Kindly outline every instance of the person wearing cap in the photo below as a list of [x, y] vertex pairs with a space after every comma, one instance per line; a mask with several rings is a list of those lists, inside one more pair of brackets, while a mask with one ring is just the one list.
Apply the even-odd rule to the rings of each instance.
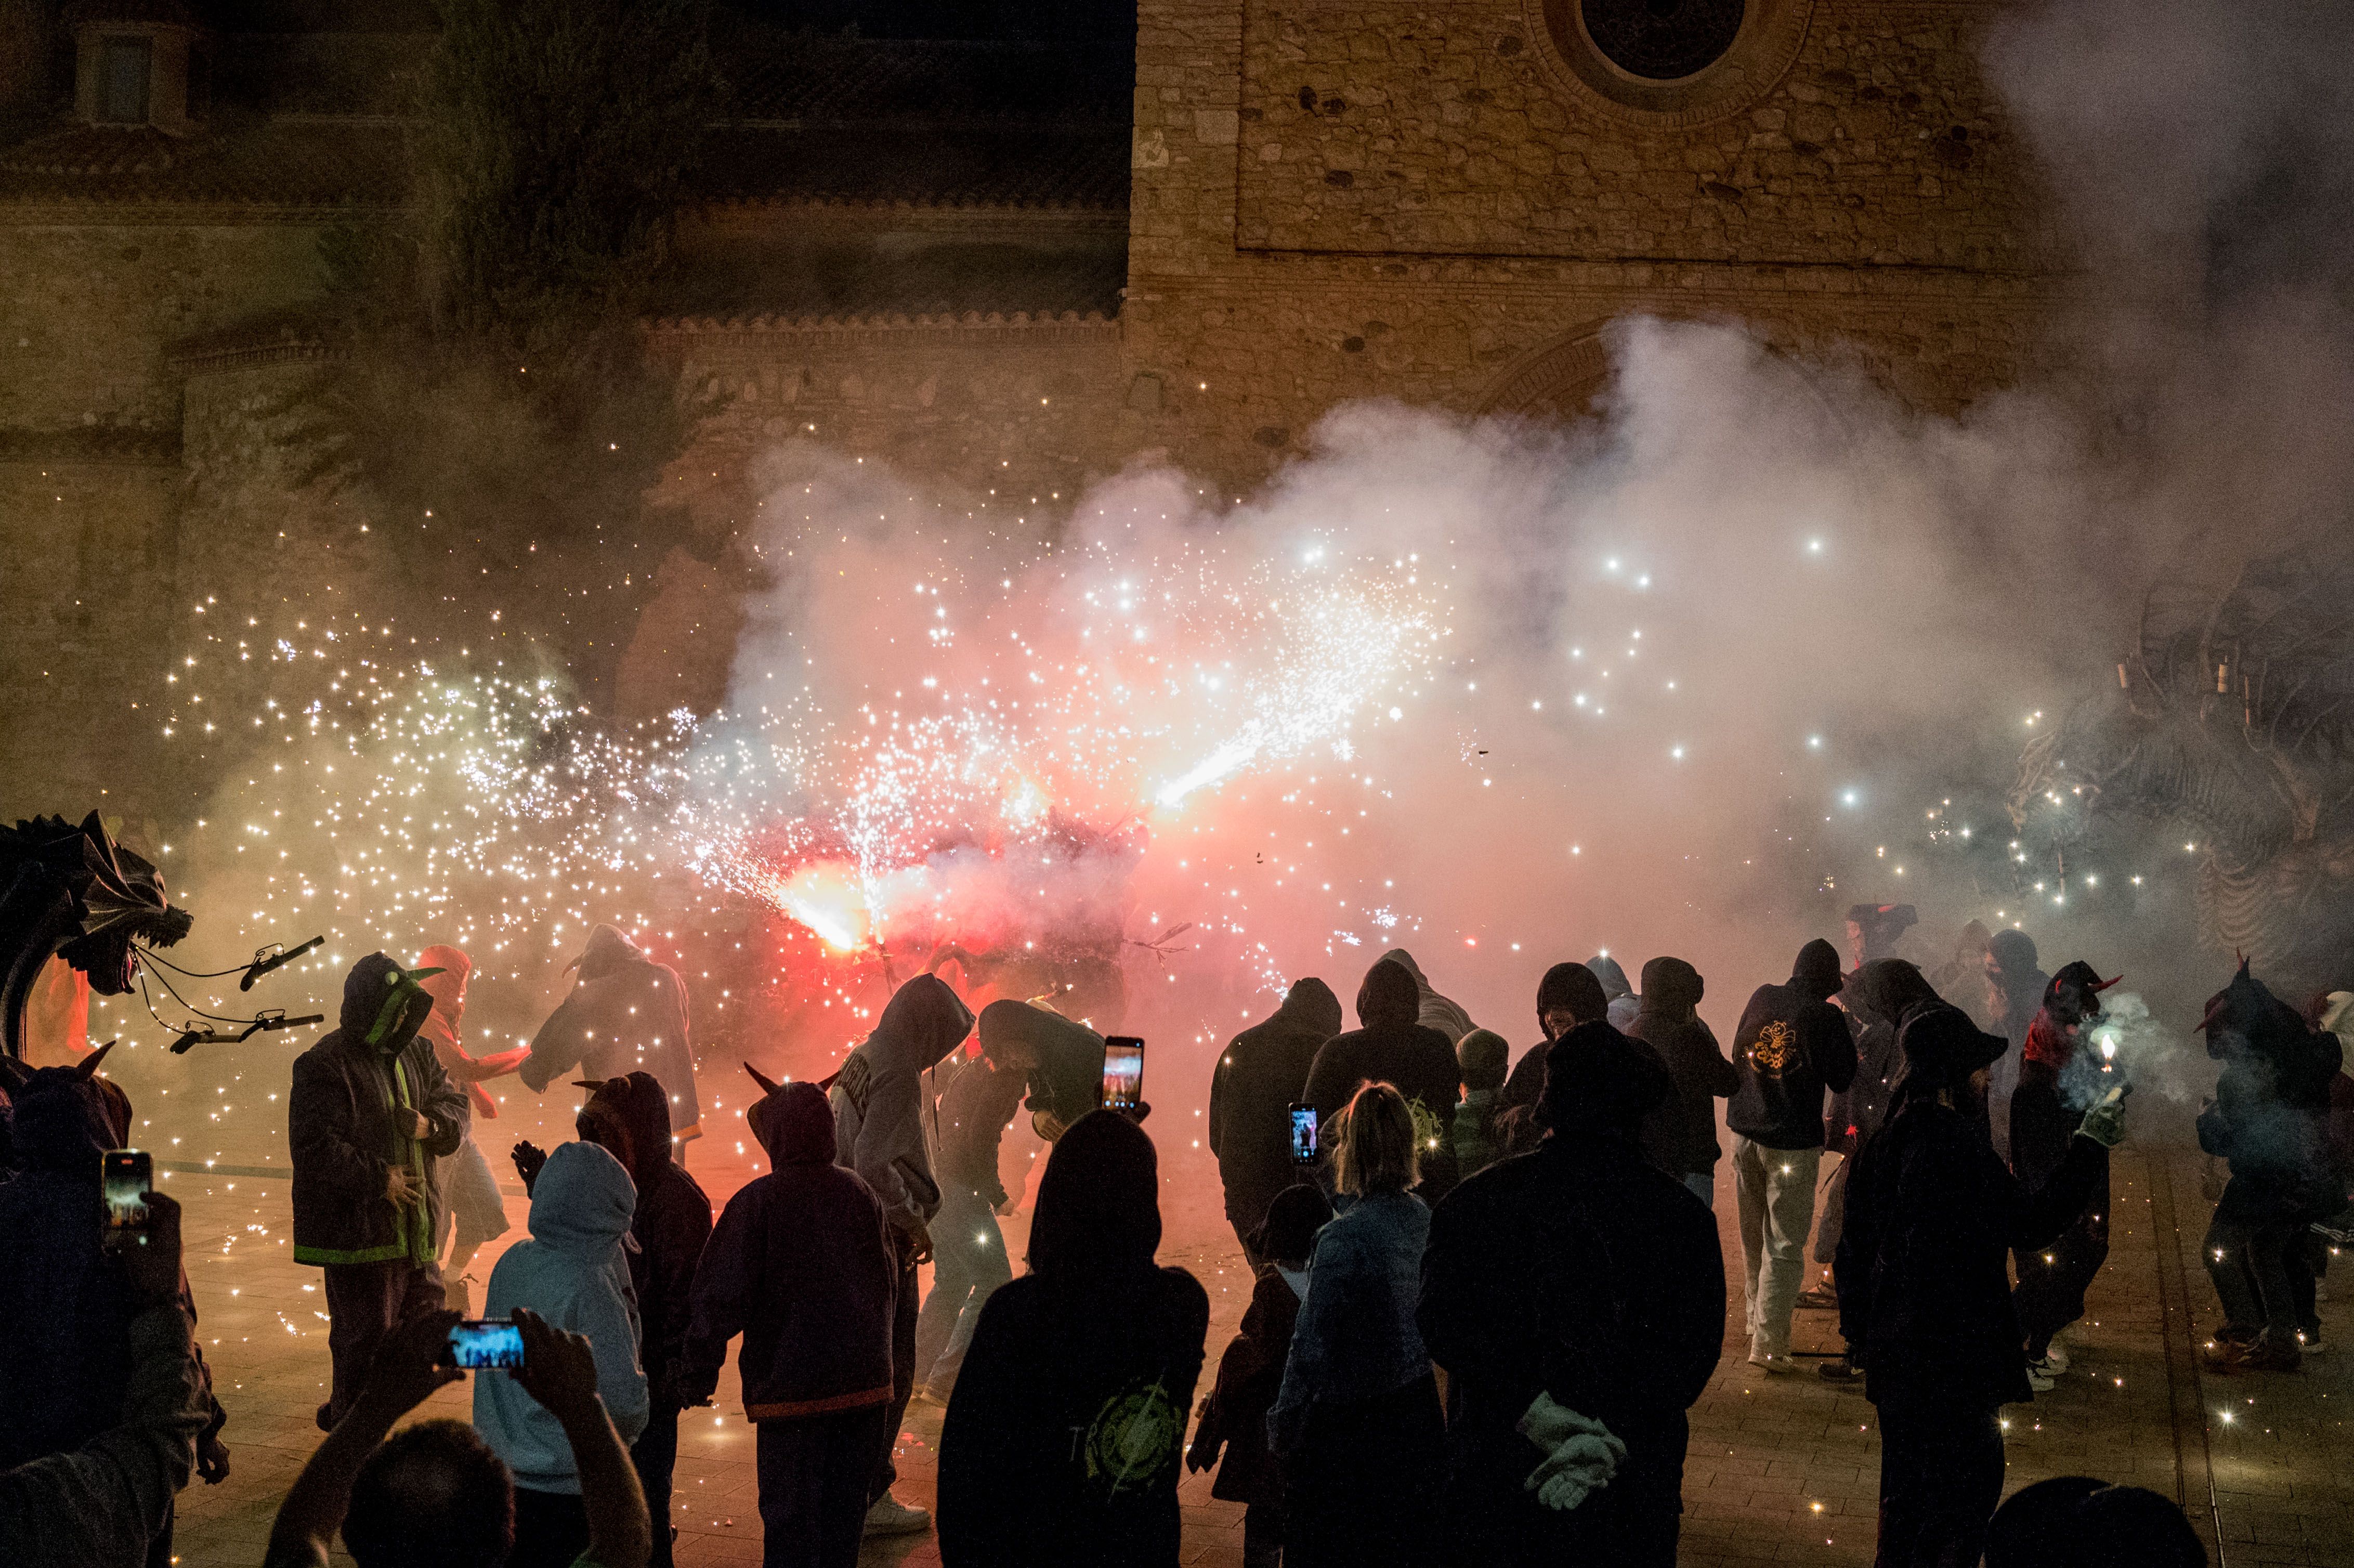
[[1805, 1272], [1805, 1249], [1813, 1217], [1818, 1171], [1824, 1148], [1826, 1096], [1848, 1089], [1857, 1066], [1854, 1044], [1844, 1017], [1828, 1000], [1843, 988], [1839, 954], [1829, 942], [1817, 938], [1801, 948], [1787, 983], [1760, 986], [1747, 1002], [1736, 1031], [1733, 1057], [1739, 1079], [1725, 1118], [1734, 1137], [1734, 1169], [1744, 1257], [1744, 1280], [1751, 1365], [1770, 1373], [1787, 1373], [1790, 1322]]
[[1689, 1411], [1722, 1357], [1726, 1287], [1717, 1230], [1708, 1209], [1684, 1184], [1644, 1158], [1639, 1137], [1645, 1118], [1670, 1095], [1670, 1078], [1653, 1054], [1596, 1021], [1575, 1027], [1556, 1042], [1544, 1085], [1548, 1135], [1534, 1154], [1500, 1163], [1465, 1181], [1436, 1210], [1422, 1263], [1417, 1321], [1432, 1359], [1447, 1372], [1450, 1402], [1442, 1561], [1469, 1568], [1582, 1563], [1665, 1568], [1675, 1561]]
[[356, 1399], [385, 1334], [413, 1317], [443, 1308], [445, 1293], [435, 1260], [438, 1205], [430, 1178], [430, 1162], [456, 1153], [466, 1126], [466, 1103], [420, 1033], [433, 1004], [421, 982], [430, 971], [404, 969], [393, 958], [377, 951], [359, 959], [347, 975], [337, 1026], [293, 1063], [288, 1108], [294, 1262], [323, 1267], [333, 1372], [329, 1400], [316, 1412], [321, 1430], [331, 1430]]
[[[2115, 985], [2081, 960], [2069, 963], [2053, 976], [2024, 1044], [2022, 1065], [2008, 1114], [2009, 1163], [2021, 1182], [2040, 1186], [2063, 1160], [2076, 1119], [2068, 1107], [2119, 1080], [2104, 1075], [2097, 1053], [2088, 1053], [2081, 1033], [2103, 1016], [2098, 994]], [[2026, 1338], [2024, 1348], [2031, 1383], [2041, 1392], [2069, 1366], [2066, 1351], [2054, 1340], [2058, 1331], [2084, 1316], [2084, 1292], [2107, 1257], [2109, 1193], [2104, 1178], [2076, 1220], [2050, 1245], [2020, 1253], [2015, 1259], [2018, 1282], [2013, 1297]]]
[[1192, 1472], [1219, 1467], [1211, 1492], [1217, 1499], [1246, 1503], [1243, 1552], [1245, 1568], [1275, 1568], [1280, 1561], [1284, 1515], [1282, 1471], [1267, 1443], [1267, 1416], [1278, 1395], [1299, 1309], [1308, 1287], [1309, 1264], [1318, 1232], [1332, 1218], [1331, 1206], [1320, 1188], [1304, 1182], [1284, 1189], [1270, 1201], [1249, 1245], [1262, 1263], [1239, 1331], [1222, 1354], [1212, 1393], [1204, 1399], [1186, 1463]]
[[2005, 1039], [1982, 1033], [1951, 1004], [1930, 1001], [1907, 1012], [1898, 1037], [1903, 1063], [1887, 1121], [1857, 1155], [1846, 1194], [1846, 1218], [1836, 1266], [1841, 1331], [1864, 1371], [1866, 1398], [1877, 1407], [1882, 1433], [1879, 1562], [1892, 1564], [1977, 1563], [2005, 1477], [1999, 1407], [2034, 1397], [2020, 1355], [2022, 1334], [2009, 1280], [2009, 1253], [2049, 1245], [2084, 1212], [2125, 1128], [2122, 1101], [2101, 1100], [2083, 1118], [2057, 1169], [2032, 1189], [2009, 1171], [1984, 1139], [1977, 1118], [1990, 1066], [2008, 1048]]

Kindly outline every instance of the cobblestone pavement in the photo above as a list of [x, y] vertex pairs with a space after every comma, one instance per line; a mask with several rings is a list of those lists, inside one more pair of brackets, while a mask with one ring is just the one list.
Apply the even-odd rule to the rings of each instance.
[[[2354, 1400], [2354, 1351], [2330, 1351], [2296, 1375], [2202, 1376], [2193, 1357], [2194, 1328], [2212, 1325], [2212, 1298], [2197, 1255], [2209, 1206], [2199, 1198], [2197, 1157], [2125, 1150], [2117, 1156], [2113, 1252], [2073, 1347], [2073, 1366], [2053, 1392], [2008, 1412], [2011, 1486], [2065, 1472], [2134, 1481], [2185, 1500], [2193, 1521], [2232, 1564], [2354, 1564], [2354, 1448], [2340, 1414]], [[175, 1171], [170, 1187], [188, 1209], [189, 1266], [234, 1449], [235, 1474], [218, 1489], [194, 1485], [180, 1501], [179, 1562], [196, 1568], [257, 1564], [277, 1501], [319, 1438], [311, 1414], [326, 1390], [326, 1337], [316, 1273], [290, 1261], [286, 1183], [260, 1166]], [[1692, 1416], [1682, 1562], [1696, 1565], [1771, 1563], [1864, 1564], [1872, 1558], [1877, 1478], [1875, 1414], [1859, 1393], [1806, 1376], [1763, 1378], [1746, 1368], [1738, 1283], [1732, 1291], [1725, 1359]], [[760, 1552], [750, 1428], [741, 1420], [731, 1361], [716, 1409], [689, 1413], [683, 1425], [675, 1514], [683, 1565], [755, 1563]], [[1166, 1161], [1166, 1260], [1194, 1269], [1211, 1292], [1213, 1365], [1246, 1303], [1248, 1279], [1217, 1204], [1214, 1173], [1188, 1150]], [[1208, 1497], [1208, 1477], [1187, 1477], [1182, 1488], [1188, 1563], [1240, 1564], [1241, 1509]], [[900, 1441], [903, 1498], [929, 1505], [941, 1411], [920, 1402], [910, 1412]], [[929, 1534], [869, 1544], [867, 1564], [933, 1563], [938, 1547]], [[1830, 1314], [1801, 1312], [1793, 1346], [1802, 1351], [1837, 1348]], [[696, 1171], [718, 1203], [747, 1174], [716, 1162]], [[426, 1413], [466, 1417], [470, 1398], [463, 1384], [437, 1395]], [[1728, 1257], [1741, 1257], [1727, 1191], [1719, 1203]], [[2346, 1307], [2323, 1305], [2329, 1339], [2354, 1329]], [[514, 1240], [523, 1234], [520, 1190], [508, 1198]], [[1011, 1222], [1008, 1242], [1018, 1256], [1025, 1225]], [[493, 1245], [473, 1271], [487, 1279]]]

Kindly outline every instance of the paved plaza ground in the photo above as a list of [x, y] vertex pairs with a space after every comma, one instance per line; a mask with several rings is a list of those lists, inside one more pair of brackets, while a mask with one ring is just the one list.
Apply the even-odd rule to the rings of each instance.
[[[2218, 1377], [2200, 1370], [2194, 1343], [2216, 1316], [2197, 1254], [2207, 1219], [2194, 1153], [2126, 1148], [2116, 1158], [2115, 1244], [2074, 1351], [2074, 1367], [2053, 1392], [2008, 1412], [2011, 1486], [2069, 1472], [2134, 1481], [2179, 1499], [2221, 1561], [2232, 1565], [2354, 1563], [2354, 1444], [2340, 1416], [2354, 1401], [2354, 1344], [2310, 1361], [2301, 1374]], [[317, 1271], [292, 1264], [282, 1152], [256, 1149], [234, 1171], [184, 1163], [169, 1182], [188, 1211], [189, 1266], [234, 1453], [234, 1476], [217, 1489], [196, 1484], [182, 1497], [177, 1560], [189, 1568], [252, 1568], [280, 1498], [320, 1437], [312, 1421], [329, 1372]], [[1725, 1358], [1692, 1417], [1681, 1561], [1695, 1565], [1771, 1563], [1864, 1564], [1872, 1554], [1878, 1452], [1873, 1409], [1858, 1393], [1806, 1378], [1761, 1378], [1745, 1366], [1739, 1288], [1730, 1301]], [[675, 1514], [683, 1565], [757, 1564], [760, 1552], [751, 1431], [741, 1418], [732, 1360], [715, 1409], [689, 1413], [683, 1425]], [[1249, 1279], [1219, 1210], [1214, 1166], [1164, 1135], [1165, 1261], [1191, 1267], [1210, 1289], [1212, 1362], [1237, 1325]], [[1222, 1567], [1241, 1562], [1241, 1508], [1210, 1499], [1207, 1477], [1187, 1477], [1183, 1485], [1186, 1561]], [[900, 1441], [903, 1497], [930, 1503], [941, 1411], [919, 1402], [909, 1413]], [[707, 1142], [692, 1162], [716, 1205], [751, 1172]], [[869, 1545], [865, 1563], [924, 1564], [938, 1559], [929, 1535]], [[2329, 1340], [2354, 1336], [2354, 1269], [2338, 1280], [2343, 1303], [2321, 1308]], [[1796, 1348], [1836, 1348], [1830, 1314], [1801, 1312]], [[465, 1417], [470, 1397], [463, 1384], [438, 1394], [427, 1412]], [[1728, 1258], [1740, 1259], [1728, 1188], [1718, 1200]], [[507, 1202], [518, 1240], [525, 1207], [518, 1187]], [[1013, 1221], [1008, 1241], [1018, 1256], [1025, 1222]]]

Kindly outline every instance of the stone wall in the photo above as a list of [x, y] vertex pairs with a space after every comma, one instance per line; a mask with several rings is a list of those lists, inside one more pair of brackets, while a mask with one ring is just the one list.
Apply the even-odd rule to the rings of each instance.
[[1440, 9], [1403, 0], [1272, 5], [1267, 0], [1145, 0], [1140, 20], [1125, 367], [1164, 393], [1161, 413], [1128, 415], [1130, 444], [1162, 447], [1239, 485], [1296, 450], [1320, 414], [1350, 397], [1391, 397], [1461, 410], [1574, 413], [1607, 371], [1596, 334], [1629, 312], [1745, 322], [1778, 349], [1857, 361], [1916, 406], [1952, 409], [2041, 358], [2052, 308], [2069, 293], [2041, 236], [2033, 175], [1976, 69], [1978, 42], [1999, 5], [1852, 0], [1752, 0], [1785, 23], [1789, 59], [1707, 111], [1628, 111], [1572, 79], [1540, 0], [1469, 0]]

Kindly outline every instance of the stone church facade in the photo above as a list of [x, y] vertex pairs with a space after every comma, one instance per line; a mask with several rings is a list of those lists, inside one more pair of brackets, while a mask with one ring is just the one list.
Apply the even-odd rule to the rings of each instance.
[[[1608, 373], [1603, 328], [1627, 313], [1744, 321], [1778, 349], [1852, 359], [1918, 407], [1947, 409], [2012, 380], [2040, 355], [2067, 271], [2045, 236], [2037, 176], [1978, 68], [1997, 0], [1140, 0], [1129, 38], [949, 39], [753, 29], [728, 59], [735, 97], [649, 334], [699, 412], [695, 439], [671, 475], [698, 528], [720, 535], [749, 507], [762, 454], [796, 437], [896, 464], [951, 493], [1044, 511], [1139, 457], [1166, 459], [1239, 488], [1299, 453], [1323, 411], [1357, 397], [1545, 418], [1580, 411]], [[392, 211], [403, 198], [403, 98], [431, 40], [400, 1], [257, 0], [217, 13], [194, 0], [0, 0], [0, 599], [10, 627], [0, 809], [81, 801], [137, 749], [159, 639], [134, 634], [183, 615], [198, 564], [264, 582], [308, 504], [281, 446], [326, 345], [304, 315], [323, 289], [319, 235]], [[726, 639], [673, 661], [668, 622], [642, 635], [631, 705], [649, 711], [707, 692]], [[709, 568], [682, 556], [663, 571], [692, 603]], [[23, 737], [86, 736], [55, 757]]]

